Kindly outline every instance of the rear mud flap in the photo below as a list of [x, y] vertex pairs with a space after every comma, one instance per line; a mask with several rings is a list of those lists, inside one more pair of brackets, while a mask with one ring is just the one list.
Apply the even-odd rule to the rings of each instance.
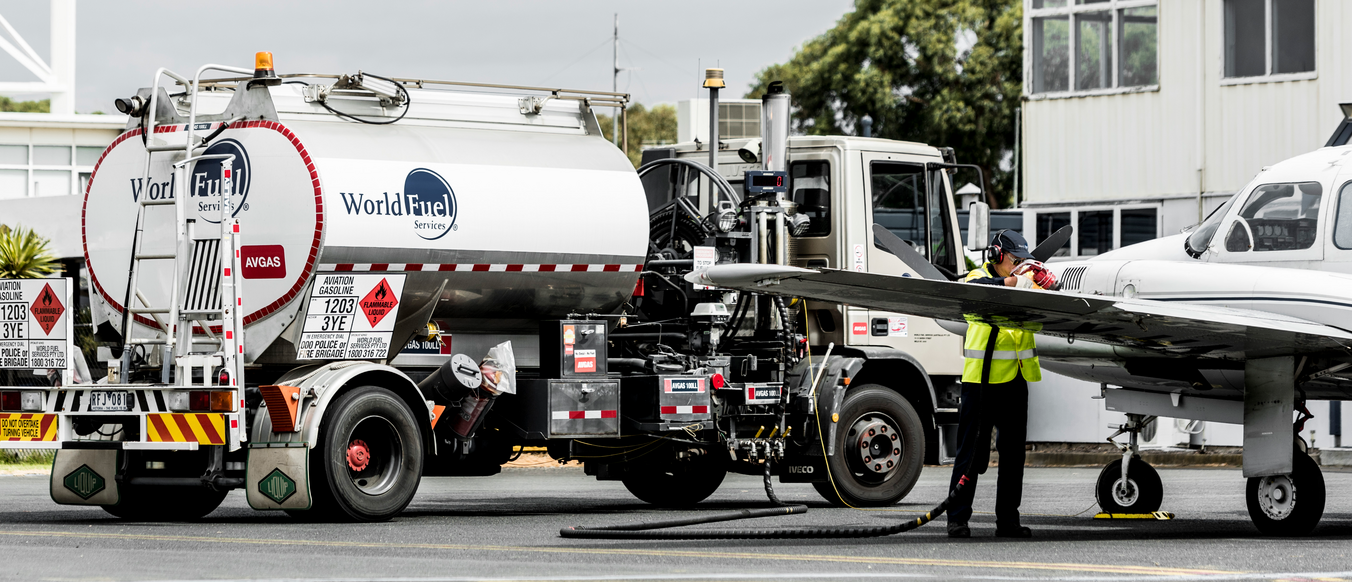
[[308, 465], [309, 449], [304, 443], [284, 443], [288, 446], [277, 446], [282, 443], [266, 443], [256, 448], [250, 448], [245, 482], [246, 494], [249, 505], [255, 510], [309, 510], [312, 502], [309, 484]]
[[69, 505], [115, 505], [120, 501], [119, 489], [115, 478], [119, 452], [115, 450], [58, 450], [54, 458], [50, 481], [50, 495], [55, 503]]

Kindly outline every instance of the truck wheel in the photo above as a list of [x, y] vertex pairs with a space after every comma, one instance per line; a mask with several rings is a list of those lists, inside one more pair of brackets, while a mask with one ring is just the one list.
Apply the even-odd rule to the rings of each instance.
[[423, 466], [423, 447], [421, 433], [412, 413], [401, 399], [386, 389], [374, 386], [363, 386], [342, 394], [331, 404], [322, 421], [317, 445], [311, 456], [311, 472], [312, 509], [302, 519], [330, 519], [371, 522], [388, 520], [402, 511], [410, 502], [418, 488]]
[[[833, 455], [826, 460], [831, 481], [813, 483], [818, 493], [833, 504], [861, 507], [876, 507], [893, 505], [908, 494], [919, 478], [925, 450], [925, 439], [920, 418], [910, 403], [894, 391], [880, 385], [863, 385], [848, 391], [839, 412]], [[822, 430], [828, 431], [829, 416], [822, 416]]]
[[1252, 521], [1262, 534], [1272, 536], [1297, 536], [1309, 534], [1321, 519], [1325, 504], [1326, 493], [1324, 480], [1319, 467], [1310, 456], [1298, 449], [1293, 452], [1293, 472], [1289, 475], [1248, 478], [1246, 490], [1247, 508]]
[[1121, 477], [1122, 460], [1116, 460], [1106, 466], [1100, 474], [1096, 487], [1096, 498], [1102, 511], [1108, 513], [1119, 513], [1142, 514], [1158, 511], [1162, 503], [1163, 493], [1162, 482], [1157, 471], [1149, 464], [1137, 458], [1132, 458], [1128, 470], [1128, 479], [1124, 482]]
[[223, 501], [228, 491], [223, 490], [215, 490], [205, 487], [174, 487], [120, 484], [119, 488], [120, 500], [118, 504], [100, 506], [109, 514], [123, 519], [137, 521], [191, 521], [201, 519], [216, 509]]
[[622, 479], [623, 484], [634, 496], [643, 501], [661, 507], [688, 507], [703, 501], [717, 490], [727, 473], [727, 464], [722, 455], [715, 452], [683, 460], [675, 459], [661, 467], [656, 467], [631, 473]]

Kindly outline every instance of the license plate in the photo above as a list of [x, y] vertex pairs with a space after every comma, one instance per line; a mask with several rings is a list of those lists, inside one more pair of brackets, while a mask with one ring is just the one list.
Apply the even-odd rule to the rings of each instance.
[[127, 411], [131, 410], [129, 393], [125, 391], [90, 391], [90, 397], [88, 411], [95, 412], [108, 412]]

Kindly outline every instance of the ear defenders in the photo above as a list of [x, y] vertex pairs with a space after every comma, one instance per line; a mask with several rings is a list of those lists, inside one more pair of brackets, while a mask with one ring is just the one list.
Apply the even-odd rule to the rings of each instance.
[[1005, 250], [998, 242], [1003, 234], [1010, 229], [1003, 229], [995, 233], [990, 244], [986, 249], [986, 253], [987, 261], [996, 264], [1002, 263], [1005, 257]]

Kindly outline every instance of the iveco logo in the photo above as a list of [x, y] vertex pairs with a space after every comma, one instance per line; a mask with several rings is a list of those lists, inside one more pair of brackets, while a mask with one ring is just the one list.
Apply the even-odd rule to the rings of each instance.
[[409, 172], [405, 179], [403, 192], [385, 192], [378, 195], [340, 192], [346, 213], [354, 215], [406, 217], [414, 233], [425, 240], [437, 240], [449, 232], [457, 229], [458, 206], [454, 192], [445, 179], [431, 169], [418, 168]]
[[[212, 223], [219, 223], [221, 215], [220, 199], [222, 188], [222, 164], [220, 159], [199, 160], [195, 165], [189, 181], [190, 198], [194, 203], [201, 220]], [[248, 207], [246, 201], [249, 190], [251, 175], [250, 159], [242, 143], [233, 139], [218, 139], [204, 151], [204, 155], [231, 154], [235, 156], [231, 164], [230, 178], [232, 182], [232, 191], [231, 202], [233, 206], [232, 217]]]
[[814, 466], [787, 466], [788, 473], [793, 474], [810, 474], [814, 473]]

